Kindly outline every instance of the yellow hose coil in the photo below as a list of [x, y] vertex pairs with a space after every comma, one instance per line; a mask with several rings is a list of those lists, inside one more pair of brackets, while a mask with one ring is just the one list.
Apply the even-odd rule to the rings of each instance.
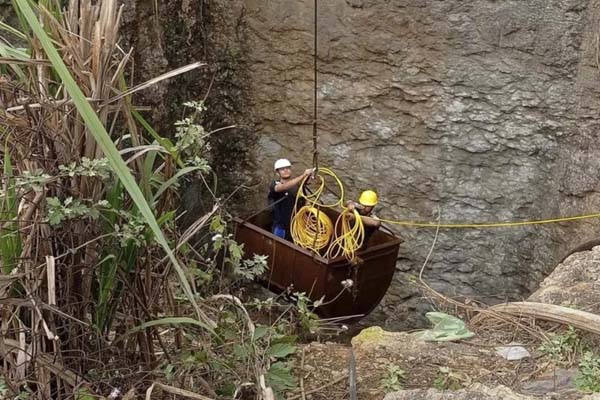
[[330, 218], [322, 211], [314, 207], [306, 205], [296, 212], [291, 224], [291, 233], [294, 243], [304, 248], [310, 249], [318, 252], [328, 244], [333, 233], [334, 227]]
[[[364, 228], [362, 220], [355, 210], [352, 214], [344, 205], [344, 187], [340, 179], [329, 168], [320, 168], [316, 177], [319, 181], [317, 188], [310, 194], [305, 193], [304, 188], [306, 181], [301, 182], [296, 199], [295, 210], [291, 223], [291, 233], [294, 243], [304, 248], [317, 252], [327, 248], [323, 254], [330, 259], [343, 255], [349, 260], [353, 259], [356, 251], [362, 246], [364, 239]], [[340, 195], [337, 201], [330, 203], [325, 203], [321, 201], [325, 186], [325, 177], [333, 178], [339, 189]], [[331, 220], [322, 209], [339, 207], [343, 209], [334, 226]], [[305, 199], [306, 205], [298, 209], [299, 199]]]
[[355, 209], [352, 213], [349, 209], [344, 209], [336, 221], [335, 232], [340, 232], [340, 234], [336, 236], [327, 250], [326, 257], [331, 258], [335, 258], [343, 255], [345, 257], [349, 260], [354, 259], [356, 251], [362, 247], [365, 235], [363, 222], [359, 214]]

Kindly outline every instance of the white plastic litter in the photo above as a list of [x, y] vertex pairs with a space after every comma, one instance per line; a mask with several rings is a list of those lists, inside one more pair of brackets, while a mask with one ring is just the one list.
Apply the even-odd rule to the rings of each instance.
[[531, 355], [525, 347], [520, 346], [516, 343], [512, 343], [507, 346], [496, 347], [496, 353], [507, 360], [512, 361], [520, 360], [526, 358], [531, 357]]

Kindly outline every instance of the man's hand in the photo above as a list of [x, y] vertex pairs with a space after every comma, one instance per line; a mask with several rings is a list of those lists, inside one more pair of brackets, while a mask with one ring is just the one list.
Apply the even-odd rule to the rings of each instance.
[[349, 211], [352, 212], [356, 209], [355, 204], [352, 200], [350, 200], [346, 202], [346, 206]]
[[310, 169], [306, 169], [303, 174], [304, 177], [308, 177], [312, 175], [313, 175], [313, 174], [315, 170], [315, 168], [308, 168]]

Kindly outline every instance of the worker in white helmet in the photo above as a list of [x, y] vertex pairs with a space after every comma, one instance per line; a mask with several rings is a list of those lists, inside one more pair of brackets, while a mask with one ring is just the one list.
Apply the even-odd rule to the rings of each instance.
[[314, 172], [314, 168], [307, 169], [300, 175], [296, 177], [292, 177], [292, 165], [288, 159], [278, 159], [274, 164], [274, 169], [277, 174], [277, 178], [270, 185], [268, 197], [269, 204], [272, 204], [272, 214], [273, 218], [272, 233], [277, 236], [291, 241], [290, 227], [292, 215], [299, 186], [302, 181], [311, 176]]

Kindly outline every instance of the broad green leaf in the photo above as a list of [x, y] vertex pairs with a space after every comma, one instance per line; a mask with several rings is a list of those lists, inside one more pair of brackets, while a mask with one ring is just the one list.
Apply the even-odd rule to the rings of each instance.
[[95, 396], [91, 395], [90, 391], [86, 388], [85, 387], [78, 389], [75, 393], [74, 398], [75, 396], [75, 400], [95, 400], [96, 398]]
[[245, 359], [249, 357], [250, 356], [250, 352], [247, 346], [246, 346], [242, 344], [238, 344], [234, 346], [233, 352], [235, 356], [239, 359]]
[[265, 377], [268, 386], [272, 387], [275, 391], [280, 393], [286, 390], [294, 389], [296, 386], [296, 381], [291, 372], [291, 366], [287, 363], [281, 362], [277, 362], [272, 364], [270, 368]]
[[260, 325], [256, 326], [253, 337], [253, 341], [256, 341], [265, 336], [270, 331], [270, 327], [268, 326], [263, 325]]
[[296, 335], [280, 335], [276, 337], [275, 337], [271, 340], [271, 344], [280, 343], [285, 343], [292, 344], [297, 342], [298, 338]]
[[211, 219], [210, 228], [209, 228], [211, 232], [219, 233], [221, 234], [224, 232], [225, 228], [223, 221], [220, 215], [217, 214]]
[[241, 260], [243, 256], [243, 244], [239, 245], [235, 242], [230, 240], [229, 245], [229, 251], [231, 255], [231, 257], [235, 264], [236, 263], [240, 261], [238, 260]]
[[289, 355], [295, 353], [296, 349], [296, 346], [291, 345], [287, 343], [278, 343], [269, 347], [266, 353], [268, 356], [276, 358], [284, 358]]

